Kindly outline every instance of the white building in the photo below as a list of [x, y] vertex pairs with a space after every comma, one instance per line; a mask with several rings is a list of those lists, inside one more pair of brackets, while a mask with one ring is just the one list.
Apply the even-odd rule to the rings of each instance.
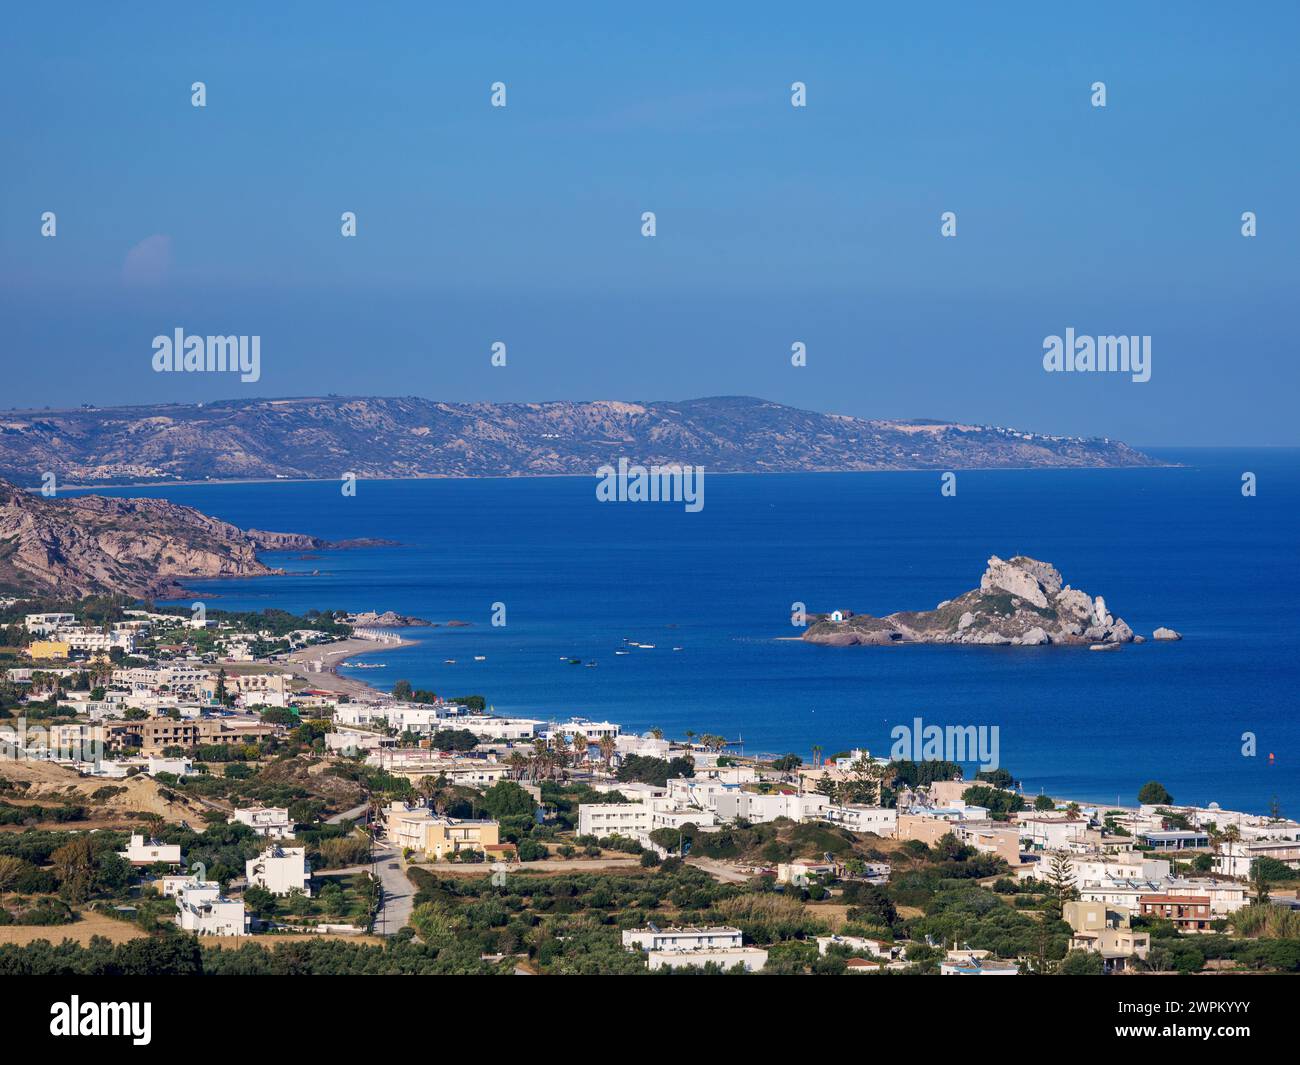
[[131, 632], [117, 632], [105, 633], [90, 629], [65, 629], [59, 631], [59, 639], [67, 643], [72, 650], [106, 653], [115, 648], [119, 648], [128, 653], [134, 651], [135, 637]]
[[75, 625], [76, 619], [75, 615], [70, 613], [39, 613], [25, 615], [24, 626], [27, 631], [35, 635], [50, 635], [63, 627]]
[[615, 835], [637, 839], [651, 830], [651, 811], [648, 804], [637, 802], [620, 804], [579, 804], [578, 834], [603, 838]]
[[1083, 840], [1088, 824], [1085, 818], [1054, 817], [1020, 813], [1017, 818], [1021, 842], [1030, 849], [1041, 850], [1062, 850]]
[[205, 881], [194, 878], [192, 882], [176, 885], [173, 892], [178, 908], [178, 924], [181, 929], [202, 935], [235, 936], [247, 934], [249, 922], [243, 901], [229, 899], [221, 895], [220, 885], [214, 881]]
[[620, 731], [620, 726], [610, 722], [592, 722], [576, 718], [568, 722], [552, 726], [545, 732], [548, 738], [559, 735], [570, 736], [577, 734], [585, 735], [591, 744], [598, 744], [603, 737], [609, 736], [617, 741]]
[[728, 926], [700, 927], [693, 926], [660, 928], [652, 926], [623, 930], [622, 935], [622, 944], [625, 949], [638, 949], [646, 951], [691, 951], [740, 947], [743, 943], [743, 935], [740, 929]]
[[719, 792], [716, 801], [716, 808], [719, 819], [725, 821], [745, 820], [753, 824], [768, 823], [784, 817], [796, 821], [817, 817], [830, 805], [830, 800], [816, 793], [794, 794], [773, 793], [769, 794], [759, 794], [735, 790]]
[[707, 949], [692, 951], [648, 951], [648, 969], [653, 970], [704, 966], [712, 963], [727, 971], [739, 965], [749, 972], [757, 972], [766, 966], [769, 951], [758, 947], [739, 947], [730, 949]]
[[902, 948], [893, 944], [871, 938], [852, 936], [830, 935], [816, 938], [819, 954], [826, 955], [832, 947], [841, 947], [853, 952], [868, 953], [875, 957], [893, 961], [902, 955]]
[[234, 810], [230, 823], [241, 823], [253, 829], [257, 834], [269, 838], [284, 839], [294, 836], [294, 825], [289, 818], [287, 808], [247, 808]]
[[250, 887], [258, 887], [277, 895], [287, 895], [297, 891], [310, 896], [310, 882], [311, 872], [304, 847], [284, 848], [273, 843], [257, 857], [246, 862], [246, 878]]
[[153, 840], [146, 840], [143, 835], [132, 834], [126, 851], [118, 852], [118, 856], [123, 858], [135, 866], [146, 866], [160, 863], [176, 865], [181, 864], [181, 849], [179, 845], [165, 845]]
[[484, 715], [469, 715], [455, 722], [454, 727], [468, 731], [480, 739], [510, 741], [521, 741], [531, 740], [538, 736], [545, 722], [532, 719], [495, 717]]
[[1216, 872], [1235, 877], [1248, 878], [1253, 864], [1257, 859], [1267, 857], [1281, 862], [1292, 869], [1300, 869], [1300, 841], [1258, 839], [1253, 841], [1240, 840], [1223, 844], [1219, 855], [1214, 858], [1214, 868]]
[[897, 811], [891, 808], [875, 807], [859, 804], [849, 804], [838, 806], [828, 806], [821, 814], [822, 819], [832, 824], [840, 826], [857, 833], [873, 833], [879, 836], [894, 836], [897, 825]]

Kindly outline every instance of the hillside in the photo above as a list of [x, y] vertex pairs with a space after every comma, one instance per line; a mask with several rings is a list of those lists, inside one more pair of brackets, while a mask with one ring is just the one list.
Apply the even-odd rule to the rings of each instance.
[[139, 596], [162, 595], [179, 590], [178, 581], [185, 578], [258, 576], [275, 572], [257, 559], [257, 550], [320, 548], [330, 546], [315, 537], [241, 529], [187, 507], [161, 500], [88, 496], [70, 499], [46, 499], [0, 479], [0, 590], [71, 597], [109, 592]]
[[443, 403], [419, 398], [318, 398], [233, 400], [204, 404], [0, 412], [0, 475], [26, 486], [39, 484], [40, 473], [53, 471], [61, 485], [210, 479], [337, 478], [347, 472], [371, 478], [567, 475], [590, 475], [600, 466], [625, 456], [633, 462], [701, 465], [711, 472], [773, 472], [1036, 467], [1113, 467], [1159, 464], [1123, 443], [1104, 439], [1050, 436], [997, 427], [930, 421], [874, 421], [808, 411], [748, 397], [721, 397], [672, 402]]

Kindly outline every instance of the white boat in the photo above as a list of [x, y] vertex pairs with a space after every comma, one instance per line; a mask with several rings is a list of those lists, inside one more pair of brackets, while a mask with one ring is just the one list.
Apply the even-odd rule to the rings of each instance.
[[617, 650], [613, 653], [616, 655], [627, 655], [631, 652], [624, 650]]
[[655, 649], [656, 645], [652, 644], [640, 644], [639, 646], [643, 649]]
[[474, 661], [482, 661], [486, 660], [486, 656], [480, 655], [474, 656]]
[[678, 652], [683, 650], [685, 649], [681, 646], [676, 646], [672, 648], [673, 651]]
[[1099, 643], [1089, 645], [1089, 651], [1116, 651], [1120, 650], [1122, 645], [1118, 643]]

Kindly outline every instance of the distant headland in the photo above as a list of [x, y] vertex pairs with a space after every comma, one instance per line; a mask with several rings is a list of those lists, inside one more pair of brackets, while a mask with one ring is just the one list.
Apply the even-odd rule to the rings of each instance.
[[752, 397], [717, 397], [676, 401], [628, 402], [447, 403], [420, 398], [326, 396], [119, 407], [0, 411], [0, 476], [24, 487], [39, 487], [43, 474], [54, 473], [59, 487], [245, 480], [370, 478], [586, 476], [622, 455], [647, 464], [704, 466], [710, 473], [816, 472], [1160, 466], [1165, 464], [1111, 438], [1058, 436], [1005, 427], [936, 420], [872, 420], [804, 410]]

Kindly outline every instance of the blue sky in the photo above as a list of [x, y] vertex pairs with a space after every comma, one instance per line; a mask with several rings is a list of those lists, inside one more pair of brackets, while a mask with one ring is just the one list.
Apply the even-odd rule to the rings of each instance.
[[[32, 407], [323, 393], [417, 395], [449, 400], [654, 399], [737, 393], [868, 417], [938, 417], [1126, 439], [1139, 444], [1300, 444], [1293, 407], [1300, 379], [1290, 314], [1300, 278], [1296, 45], [1300, 19], [1292, 5], [1093, 4], [1068, 12], [1039, 4], [936, 4], [873, 12], [864, 5], [660, 5], [634, 12], [607, 5], [342, 5], [33, 5], [8, 8], [0, 41], [0, 183], [1, 405]], [[180, 326], [191, 332], [261, 335], [261, 381], [151, 372], [151, 338]], [[1065, 331], [1152, 335], [1152, 380], [1043, 373], [1042, 338]], [[939, 237], [940, 212], [957, 212], [958, 237]], [[359, 237], [339, 236], [343, 210], [358, 212]], [[489, 85], [506, 82], [508, 107], [489, 107]], [[508, 367], [488, 365], [494, 340], [508, 343]], [[1259, 236], [1240, 236], [1240, 213], [1257, 212]], [[40, 214], [57, 212], [58, 237], [40, 237]], [[808, 84], [808, 107], [789, 106], [794, 80]], [[1107, 108], [1090, 107], [1090, 84], [1106, 82]], [[793, 341], [808, 344], [808, 366], [789, 366]], [[658, 236], [639, 236], [644, 210], [657, 212]], [[189, 105], [194, 80], [207, 83], [208, 107]]]

